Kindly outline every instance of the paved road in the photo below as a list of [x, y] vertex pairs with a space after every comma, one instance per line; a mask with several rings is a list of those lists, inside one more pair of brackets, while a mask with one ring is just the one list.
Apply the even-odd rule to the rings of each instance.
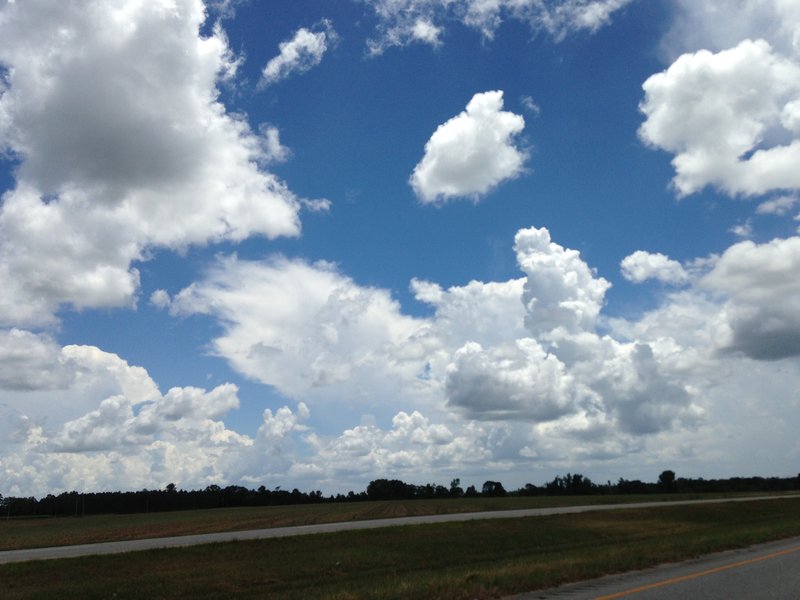
[[193, 535], [43, 548], [4, 551], [0, 552], [0, 564], [25, 561], [73, 557], [91, 555], [120, 553], [158, 548], [177, 547], [240, 540], [260, 539], [335, 532], [347, 530], [368, 529], [396, 526], [476, 520], [515, 518], [598, 511], [726, 502], [740, 502], [777, 499], [781, 496], [685, 501], [563, 507], [421, 516], [346, 522]]
[[797, 600], [800, 596], [800, 536], [744, 549], [719, 553], [680, 563], [664, 565], [651, 569], [607, 577], [557, 588], [513, 596], [506, 600], [543, 600], [547, 599], [570, 600], [682, 600], [698, 598], [705, 600]]

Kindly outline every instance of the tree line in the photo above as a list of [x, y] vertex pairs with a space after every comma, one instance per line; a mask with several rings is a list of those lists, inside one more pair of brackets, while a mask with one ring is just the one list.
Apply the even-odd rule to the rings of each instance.
[[180, 490], [172, 483], [162, 490], [152, 490], [79, 493], [75, 491], [41, 497], [5, 497], [0, 493], [0, 518], [66, 516], [158, 512], [181, 510], [341, 502], [519, 496], [585, 495], [754, 492], [786, 492], [800, 489], [800, 475], [791, 478], [737, 477], [726, 479], [678, 478], [672, 470], [661, 472], [656, 482], [620, 479], [615, 483], [609, 482], [598, 484], [579, 473], [558, 476], [541, 486], [528, 483], [519, 489], [507, 491], [501, 482], [488, 480], [479, 489], [472, 485], [462, 488], [460, 478], [453, 479], [448, 486], [436, 484], [414, 485], [395, 479], [377, 479], [370, 482], [365, 491], [325, 496], [320, 491], [302, 492], [297, 489], [283, 490], [279, 487], [271, 490], [262, 485], [257, 490], [235, 485], [224, 487], [210, 485], [201, 490]]

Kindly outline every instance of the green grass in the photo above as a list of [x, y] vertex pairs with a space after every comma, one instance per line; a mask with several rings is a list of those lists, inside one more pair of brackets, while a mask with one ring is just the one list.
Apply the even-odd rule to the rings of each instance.
[[686, 558], [704, 553], [800, 534], [800, 498], [765, 501], [636, 509], [519, 519], [506, 519], [391, 528], [149, 551], [126, 554], [12, 564], [0, 567], [0, 589], [8, 600], [44, 598], [283, 598], [378, 599], [401, 598], [490, 598]]

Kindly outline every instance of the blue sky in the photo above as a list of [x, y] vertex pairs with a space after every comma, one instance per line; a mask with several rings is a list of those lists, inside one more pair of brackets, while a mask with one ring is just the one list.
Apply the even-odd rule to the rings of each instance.
[[513, 488], [571, 470], [601, 481], [622, 477], [652, 480], [666, 467], [686, 476], [789, 475], [796, 473], [800, 339], [798, 206], [800, 139], [800, 9], [787, 0], [647, 0], [461, 0], [233, 1], [83, 2], [59, 4], [5, 1], [0, 4], [0, 401], [0, 493], [9, 495], [220, 484], [348, 491], [383, 476], [419, 483], [496, 479]]

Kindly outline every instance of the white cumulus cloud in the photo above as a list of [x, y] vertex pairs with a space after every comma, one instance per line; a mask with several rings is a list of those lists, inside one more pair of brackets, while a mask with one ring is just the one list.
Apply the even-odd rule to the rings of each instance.
[[0, 330], [0, 388], [14, 390], [58, 389], [68, 384], [72, 376], [61, 356], [61, 347], [48, 336], [17, 329]]
[[446, 392], [450, 406], [464, 410], [473, 418], [495, 420], [518, 418], [540, 421], [551, 421], [574, 411], [575, 386], [564, 365], [553, 354], [547, 353], [534, 339], [524, 338], [509, 347], [499, 346], [485, 351], [480, 344], [470, 342], [455, 352], [452, 363], [448, 367], [446, 381]]
[[611, 284], [601, 277], [595, 277], [594, 271], [582, 260], [578, 251], [563, 247], [551, 240], [549, 231], [545, 228], [529, 228], [518, 231], [515, 237], [515, 249], [519, 266], [527, 275], [522, 298], [526, 311], [526, 327], [537, 336], [560, 327], [571, 332], [592, 330], [603, 305], [605, 294]]
[[524, 128], [524, 119], [519, 115], [503, 110], [503, 91], [492, 91], [474, 95], [463, 112], [439, 126], [425, 146], [425, 154], [414, 170], [410, 182], [418, 198], [425, 203], [439, 203], [455, 197], [465, 197], [477, 200], [502, 182], [520, 175], [527, 157], [526, 152], [515, 145], [515, 138]]
[[459, 470], [492, 465], [492, 428], [472, 425], [462, 428], [456, 433], [444, 424], [435, 422], [418, 411], [399, 411], [391, 419], [391, 425], [385, 429], [373, 424], [363, 424], [347, 429], [332, 439], [311, 438], [310, 443], [315, 449], [314, 464], [330, 477], [345, 481], [363, 481], [368, 478], [391, 476], [414, 481], [419, 479], [420, 471], [439, 468]]
[[[69, 491], [240, 483], [255, 486], [275, 481], [336, 491], [382, 476], [443, 481], [454, 475], [484, 479], [572, 468], [653, 475], [667, 464], [681, 472], [696, 465], [720, 474], [740, 466], [756, 473], [792, 472], [799, 459], [800, 317], [800, 238], [738, 242], [719, 254], [682, 263], [642, 249], [621, 260], [623, 276], [635, 282], [654, 278], [681, 287], [661, 293], [658, 306], [632, 320], [604, 316], [608, 283], [579, 252], [556, 243], [546, 228], [522, 228], [513, 241], [521, 276], [505, 281], [473, 281], [447, 287], [433, 281], [411, 280], [411, 292], [433, 312], [424, 318], [405, 313], [390, 291], [358, 283], [333, 264], [273, 256], [260, 261], [221, 257], [193, 284], [173, 296], [156, 289], [149, 302], [178, 316], [204, 313], [221, 327], [208, 347], [246, 377], [274, 387], [286, 399], [267, 407], [247, 435], [224, 421], [240, 405], [236, 385], [160, 389], [145, 369], [93, 346], [61, 345], [53, 336], [20, 328], [54, 323], [60, 308], [133, 306], [139, 291], [138, 261], [146, 261], [154, 249], [299, 234], [299, 210], [326, 210], [329, 202], [297, 199], [265, 166], [289, 158], [276, 127], [266, 124], [257, 132], [221, 104], [217, 87], [239, 67], [219, 25], [208, 27], [200, 0], [63, 3], [29, 0], [0, 7], [0, 146], [20, 165], [0, 209], [0, 489], [7, 496]], [[666, 42], [679, 49], [674, 65], [645, 82], [643, 141], [674, 155], [675, 187], [681, 195], [714, 186], [731, 195], [774, 194], [760, 204], [756, 213], [784, 215], [795, 209], [800, 128], [800, 10], [793, 0], [676, 1], [682, 19]], [[515, 141], [524, 128], [522, 117], [503, 110], [503, 92], [486, 92], [434, 133], [410, 181], [423, 202], [443, 202], [456, 197], [478, 198], [522, 171], [527, 157]], [[414, 42], [440, 46], [456, 21], [491, 37], [505, 20], [517, 19], [558, 39], [576, 30], [593, 31], [606, 24], [627, 0], [366, 0], [379, 19], [373, 52]], [[318, 65], [335, 36], [325, 23], [316, 31], [299, 29], [264, 70], [265, 81], [275, 81]]]
[[56, 7], [47, 2], [5, 3], [0, 10], [0, 63], [6, 74], [0, 102], [0, 148], [19, 159], [15, 187], [4, 194], [0, 216], [0, 323], [35, 326], [54, 321], [60, 306], [87, 307], [132, 306], [140, 277], [132, 262], [146, 259], [150, 247], [178, 248], [226, 240], [239, 241], [256, 234], [270, 237], [299, 235], [300, 202], [279, 179], [259, 166], [275, 156], [277, 136], [262, 141], [240, 117], [229, 114], [218, 99], [218, 82], [234, 75], [238, 64], [219, 25], [206, 37], [199, 32], [207, 15], [201, 0], [141, 3], [118, 0], [111, 2], [61, 3]]
[[688, 281], [688, 274], [680, 263], [660, 253], [655, 253], [639, 250], [624, 258], [620, 263], [622, 274], [627, 280], [638, 283], [651, 279], [655, 279], [670, 284], [681, 284]]
[[352, 381], [371, 380], [375, 384], [388, 376], [412, 375], [420, 362], [420, 352], [414, 350], [414, 340], [422, 325], [421, 321], [401, 314], [399, 306], [385, 290], [360, 287], [328, 263], [310, 264], [304, 261], [275, 257], [262, 262], [243, 261], [232, 256], [219, 262], [210, 270], [206, 279], [181, 291], [172, 300], [172, 311], [176, 314], [211, 313], [225, 324], [226, 333], [213, 342], [214, 350], [229, 360], [240, 371], [289, 395], [298, 395]]
[[435, 307], [435, 329], [426, 329], [428, 338], [436, 337], [437, 343], [454, 348], [460, 348], [467, 340], [486, 345], [496, 345], [525, 335], [524, 317], [525, 313], [521, 299], [525, 280], [521, 278], [502, 282], [488, 282], [472, 281], [462, 286], [455, 286], [445, 289], [435, 283], [412, 280], [411, 287], [416, 299]]
[[685, 52], [692, 52], [703, 48], [715, 52], [733, 47], [745, 39], [763, 39], [769, 42], [775, 50], [787, 56], [800, 53], [800, 5], [793, 0], [715, 0], [711, 2], [698, 2], [694, 0], [675, 0], [676, 13], [671, 27], [663, 42], [665, 49], [673, 58]]
[[[204, 313], [219, 321], [223, 331], [212, 347], [238, 371], [277, 388], [297, 406], [266, 407], [256, 435], [244, 435], [222, 421], [239, 404], [236, 387], [227, 383], [210, 390], [180, 386], [162, 394], [145, 370], [91, 346], [60, 346], [50, 337], [14, 329], [3, 332], [6, 368], [0, 371], [0, 486], [10, 494], [79, 489], [162, 486], [171, 480], [190, 488], [231, 481], [253, 486], [277, 480], [338, 491], [387, 474], [416, 482], [422, 477], [442, 481], [455, 472], [462, 477], [529, 477], [532, 469], [561, 470], [579, 461], [589, 469], [657, 472], [666, 461], [682, 470], [702, 459], [707, 468], [730, 468], [731, 457], [754, 471], [790, 468], [800, 455], [794, 448], [775, 453], [798, 425], [799, 347], [799, 239], [794, 237], [763, 244], [739, 242], [717, 257], [692, 261], [692, 275], [681, 289], [665, 295], [658, 306], [635, 320], [603, 319], [602, 311], [609, 284], [594, 272], [578, 252], [555, 243], [544, 227], [519, 230], [515, 247], [523, 277], [499, 282], [473, 282], [448, 288], [429, 281], [413, 280], [412, 293], [435, 310], [428, 318], [408, 317], [387, 291], [359, 285], [332, 265], [275, 257], [259, 262], [222, 257], [203, 279], [176, 294], [170, 305], [174, 314]], [[321, 426], [335, 413], [337, 430]]]
[[277, 257], [257, 263], [224, 258], [204, 279], [174, 296], [171, 309], [177, 314], [209, 313], [220, 321], [225, 333], [213, 342], [213, 349], [242, 373], [273, 386], [297, 400], [312, 403], [331, 398], [361, 398], [360, 405], [383, 409], [398, 402], [441, 414], [443, 402], [466, 418], [495, 422], [519, 420], [535, 423], [571, 421], [580, 417], [583, 427], [563, 429], [585, 437], [599, 431], [641, 435], [692, 425], [703, 415], [692, 392], [682, 381], [683, 372], [672, 363], [677, 348], [666, 343], [622, 341], [598, 334], [596, 329], [609, 283], [594, 273], [577, 252], [554, 243], [545, 227], [519, 230], [514, 243], [523, 278], [502, 282], [474, 282], [445, 289], [433, 282], [411, 281], [416, 298], [435, 307], [429, 318], [406, 317], [387, 291], [361, 287], [328, 264], [314, 264]]
[[[144, 368], [131, 365], [115, 355], [90, 346], [58, 346], [47, 338], [16, 330], [3, 333], [16, 357], [26, 357], [25, 364], [13, 378], [0, 370], [0, 485], [6, 494], [43, 494], [74, 489], [86, 491], [162, 487], [171, 480], [195, 488], [240, 477], [239, 466], [255, 452], [269, 456], [269, 446], [259, 437], [254, 439], [227, 428], [221, 418], [239, 406], [236, 385], [224, 384], [210, 390], [178, 386], [162, 394]], [[9, 367], [15, 363], [2, 355], [0, 362]]]
[[746, 40], [733, 48], [715, 53], [705, 50], [682, 55], [664, 72], [651, 76], [643, 85], [645, 97], [640, 107], [646, 118], [638, 133], [645, 142], [674, 154], [673, 164], [676, 173], [673, 184], [680, 195], [687, 195], [712, 185], [731, 195], [756, 195], [783, 189], [800, 188], [800, 176], [794, 166], [800, 158], [800, 132], [795, 117], [800, 95], [800, 63], [775, 53], [767, 42]]
[[700, 282], [704, 288], [722, 295], [725, 300], [724, 309], [717, 319], [718, 335], [717, 343], [722, 350], [740, 352], [749, 357], [762, 360], [774, 360], [800, 356], [800, 238], [793, 237], [786, 239], [777, 239], [765, 244], [743, 241], [727, 249]]

